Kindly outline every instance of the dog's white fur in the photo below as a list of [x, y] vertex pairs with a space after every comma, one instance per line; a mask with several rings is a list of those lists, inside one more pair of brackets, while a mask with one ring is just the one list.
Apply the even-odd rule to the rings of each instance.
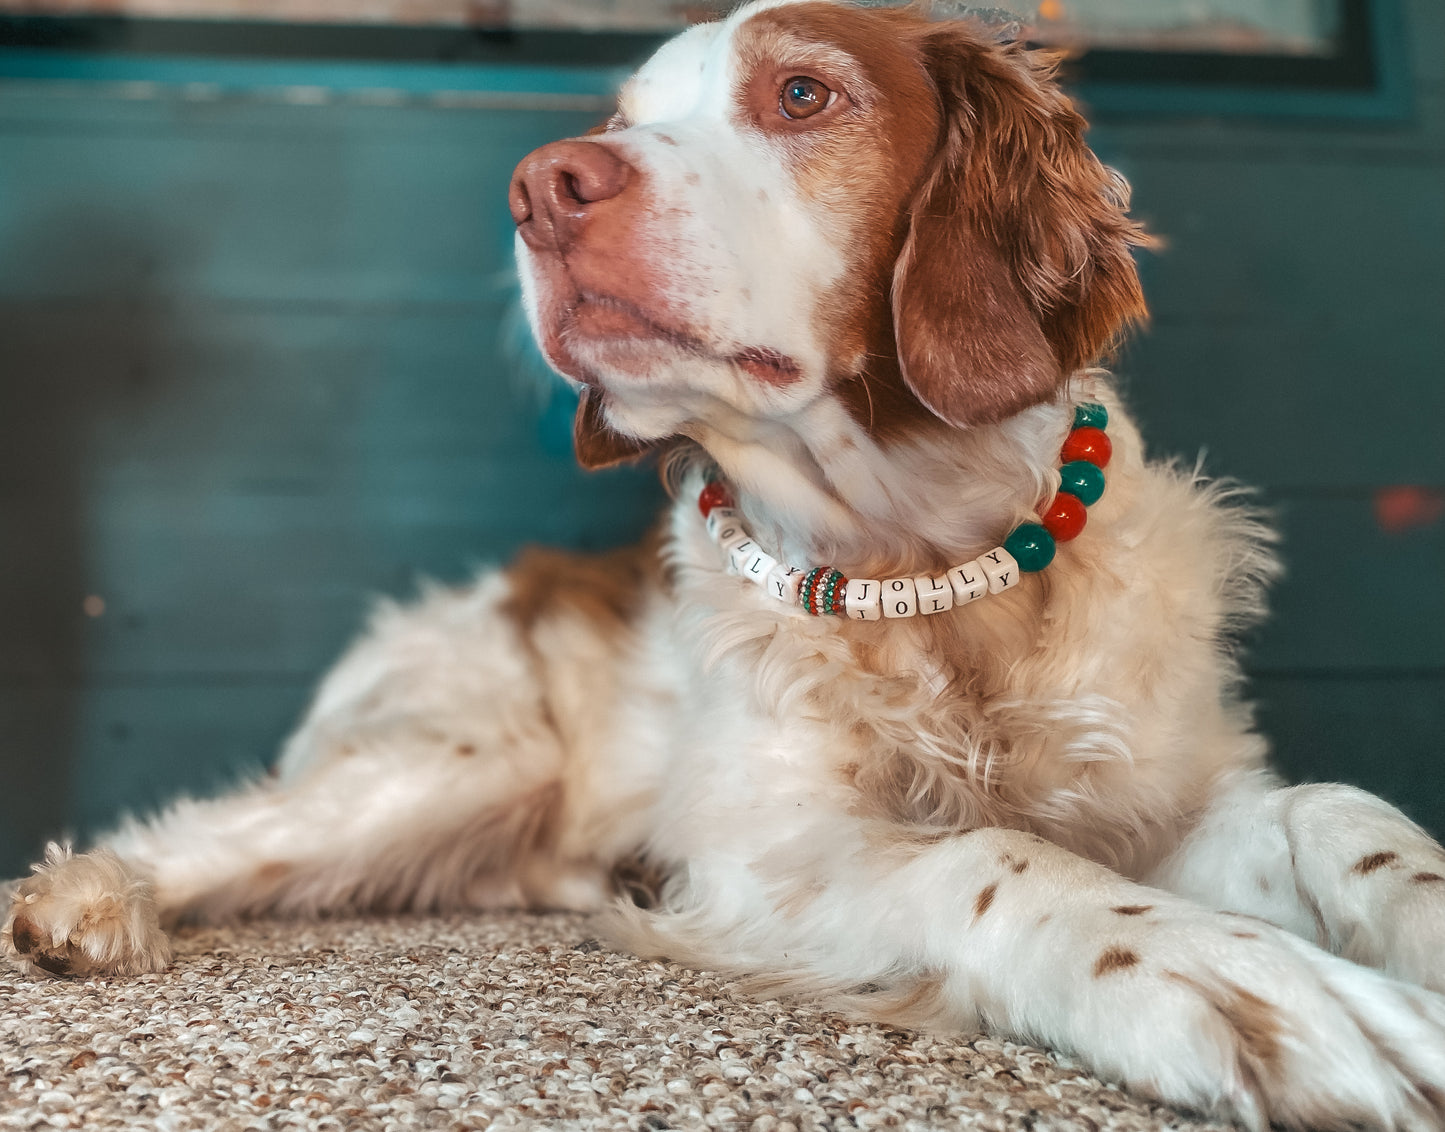
[[[1229, 635], [1261, 614], [1261, 585], [1274, 573], [1267, 532], [1231, 492], [1176, 467], [1151, 462], [1105, 374], [1081, 370], [1055, 394], [994, 423], [880, 438], [836, 397], [824, 299], [847, 278], [853, 218], [819, 208], [789, 170], [796, 150], [747, 128], [730, 100], [744, 79], [737, 44], [765, 3], [677, 38], [626, 87], [616, 128], [595, 142], [620, 153], [651, 191], [650, 236], [635, 254], [675, 267], [675, 285], [650, 313], [687, 329], [688, 339], [587, 336], [553, 294], [543, 251], [518, 243], [528, 310], [559, 368], [605, 394], [605, 419], [628, 438], [690, 437], [728, 477], [755, 536], [789, 562], [938, 564], [939, 548], [967, 561], [1057, 489], [1057, 455], [1078, 399], [1107, 404], [1115, 455], [1085, 533], [1023, 587], [936, 617], [865, 624], [805, 616], [729, 573], [695, 506], [704, 459], [684, 453], [655, 571], [641, 557], [579, 570], [559, 591], [542, 583], [559, 561], [541, 558], [405, 606], [387, 605], [324, 682], [271, 782], [125, 826], [89, 855], [53, 850], [17, 892], [2, 942], [19, 965], [67, 975], [161, 970], [170, 953], [157, 919], [380, 908], [607, 907], [617, 863], [639, 856], [665, 877], [655, 909], [612, 905], [614, 935], [636, 949], [757, 976], [770, 986], [828, 996], [866, 1014], [1003, 1032], [1065, 1048], [1136, 1090], [1250, 1125], [1440, 1127], [1445, 1110], [1445, 853], [1389, 805], [1347, 786], [1278, 787], [1240, 701]], [[787, 381], [763, 381], [735, 361], [752, 344], [791, 359]], [[848, 70], [835, 45], [818, 47], [823, 63]]]

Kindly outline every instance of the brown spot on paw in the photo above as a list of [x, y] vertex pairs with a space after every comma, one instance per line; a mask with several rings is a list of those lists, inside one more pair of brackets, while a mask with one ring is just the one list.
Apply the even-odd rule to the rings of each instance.
[[1096, 978], [1118, 971], [1127, 969], [1137, 965], [1140, 961], [1138, 954], [1131, 949], [1119, 946], [1111, 946], [1103, 951], [1098, 958], [1094, 966], [1093, 973]]
[[988, 911], [995, 897], [998, 885], [994, 883], [988, 885], [980, 891], [975, 901], [974, 912], [976, 918], [981, 916]]
[[1177, 972], [1166, 971], [1166, 977], [1189, 987], [1204, 998], [1222, 1017], [1234, 1032], [1242, 1051], [1253, 1065], [1272, 1074], [1277, 1073], [1281, 1056], [1280, 1036], [1281, 1029], [1275, 1006], [1239, 985], [1226, 981], [1215, 987]]
[[1433, 872], [1422, 872], [1414, 874], [1411, 878], [1412, 882], [1418, 884], [1430, 884], [1445, 881], [1445, 877]]
[[39, 945], [40, 937], [38, 929], [30, 918], [22, 914], [17, 914], [13, 921], [11, 931], [13, 945], [19, 954], [30, 954]]
[[999, 859], [1000, 865], [1008, 868], [1016, 875], [1021, 874], [1029, 868], [1029, 860], [1017, 858], [1009, 853], [1003, 853]]
[[255, 880], [262, 883], [273, 883], [279, 881], [290, 873], [292, 868], [289, 863], [280, 861], [270, 861], [263, 864], [256, 869], [254, 875]]
[[1117, 914], [1128, 916], [1135, 916], [1144, 914], [1152, 910], [1154, 906], [1148, 905], [1137, 904], [1131, 905], [1115, 906], [1110, 910]]
[[460, 743], [455, 748], [455, 753], [459, 756], [468, 757], [476, 754], [476, 748], [474, 744], [470, 743]]
[[1400, 859], [1398, 853], [1391, 851], [1381, 851], [1363, 857], [1354, 865], [1352, 871], [1360, 875], [1368, 875], [1381, 868], [1391, 865]]
[[1270, 1068], [1276, 1067], [1280, 1057], [1280, 1026], [1274, 1006], [1240, 986], [1229, 984], [1222, 996], [1214, 1004], [1237, 1034], [1242, 1044], [1257, 1061]]

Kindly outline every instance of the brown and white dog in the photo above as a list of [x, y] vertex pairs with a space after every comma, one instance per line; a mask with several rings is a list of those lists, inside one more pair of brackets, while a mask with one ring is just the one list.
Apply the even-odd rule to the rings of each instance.
[[[862, 1014], [998, 1032], [1065, 1048], [1132, 1089], [1251, 1125], [1440, 1127], [1445, 1102], [1445, 853], [1386, 803], [1345, 786], [1279, 787], [1241, 701], [1230, 635], [1260, 614], [1270, 537], [1230, 493], [1178, 468], [1151, 462], [1103, 373], [1087, 368], [1142, 309], [1123, 185], [1084, 146], [1084, 124], [1040, 60], [975, 26], [904, 11], [764, 0], [675, 38], [628, 83], [604, 132], [542, 148], [523, 161], [511, 189], [526, 307], [549, 360], [581, 389], [576, 449], [593, 466], [662, 446], [678, 499], [656, 544], [594, 560], [538, 552], [468, 587], [385, 608], [327, 679], [282, 758], [280, 780], [129, 825], [82, 857], [56, 847], [17, 892], [3, 942], [17, 964], [65, 976], [161, 970], [170, 958], [162, 920], [372, 908], [611, 907], [616, 935], [630, 946], [843, 1001]], [[756, 542], [781, 562], [835, 565], [852, 578], [934, 577], [987, 551], [1059, 489], [1058, 455], [1079, 400], [1106, 404], [1114, 446], [1106, 493], [1050, 567], [1001, 592], [941, 613], [868, 621], [812, 616], [730, 571], [695, 504], [706, 476], [724, 477]], [[613, 901], [624, 864], [640, 861], [664, 878], [652, 909]]]

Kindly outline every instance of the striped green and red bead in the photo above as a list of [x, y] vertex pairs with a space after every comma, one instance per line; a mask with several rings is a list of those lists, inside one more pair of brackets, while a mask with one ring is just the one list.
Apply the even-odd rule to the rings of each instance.
[[848, 579], [838, 571], [830, 567], [815, 567], [808, 572], [799, 590], [799, 599], [801, 607], [814, 616], [843, 615], [845, 596]]

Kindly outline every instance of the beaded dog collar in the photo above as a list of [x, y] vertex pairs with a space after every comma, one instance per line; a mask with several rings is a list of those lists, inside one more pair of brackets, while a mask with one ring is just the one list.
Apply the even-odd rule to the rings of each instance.
[[1076, 406], [1072, 430], [1061, 449], [1061, 487], [1035, 521], [1019, 524], [1005, 539], [1002, 545], [967, 563], [950, 567], [943, 575], [878, 579], [850, 579], [831, 566], [807, 568], [784, 564], [763, 551], [744, 528], [727, 487], [713, 479], [705, 484], [697, 501], [710, 536], [722, 548], [732, 571], [762, 586], [778, 601], [799, 604], [808, 614], [870, 620], [937, 614], [1017, 586], [1023, 573], [1042, 571], [1055, 558], [1056, 542], [1072, 540], [1085, 528], [1087, 507], [1101, 498], [1105, 485], [1102, 469], [1108, 464], [1113, 448], [1105, 431], [1109, 417], [1105, 406], [1089, 403]]

